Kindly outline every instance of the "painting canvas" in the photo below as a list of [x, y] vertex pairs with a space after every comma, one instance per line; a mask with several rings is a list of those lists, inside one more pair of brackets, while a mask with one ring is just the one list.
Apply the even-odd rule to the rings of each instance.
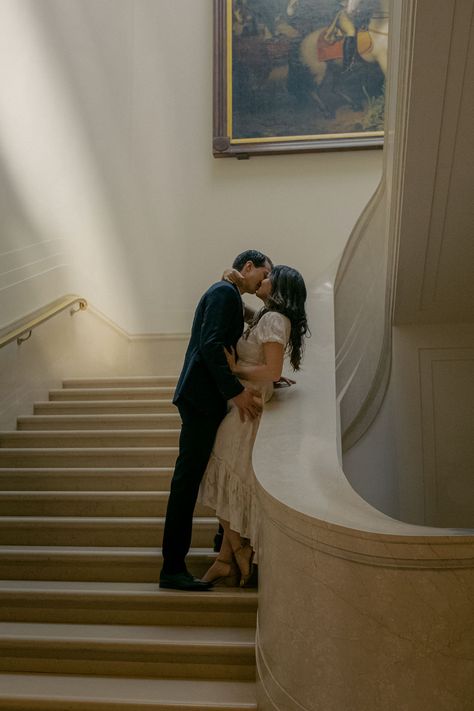
[[262, 153], [375, 147], [383, 144], [383, 136], [389, 15], [387, 0], [220, 0], [215, 0], [215, 29], [214, 156], [234, 155], [241, 157]]

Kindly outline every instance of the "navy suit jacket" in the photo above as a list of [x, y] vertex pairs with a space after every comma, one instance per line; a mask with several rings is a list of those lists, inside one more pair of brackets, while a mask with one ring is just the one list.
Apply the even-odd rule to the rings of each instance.
[[225, 357], [224, 348], [235, 346], [243, 331], [244, 325], [242, 300], [238, 288], [226, 281], [220, 281], [209, 288], [202, 297], [196, 309], [192, 327], [190, 340], [187, 350], [183, 367], [177, 385], [173, 401], [176, 405], [182, 399], [192, 404], [195, 409], [204, 414], [210, 414], [224, 417], [227, 410], [227, 401], [242, 392], [243, 386], [230, 370]]

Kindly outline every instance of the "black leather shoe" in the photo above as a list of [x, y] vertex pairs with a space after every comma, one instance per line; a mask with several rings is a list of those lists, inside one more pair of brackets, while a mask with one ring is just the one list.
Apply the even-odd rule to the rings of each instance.
[[189, 572], [184, 572], [173, 574], [166, 574], [161, 571], [159, 586], [162, 589], [172, 589], [190, 591], [207, 591], [213, 586], [212, 582], [203, 581], [193, 576]]

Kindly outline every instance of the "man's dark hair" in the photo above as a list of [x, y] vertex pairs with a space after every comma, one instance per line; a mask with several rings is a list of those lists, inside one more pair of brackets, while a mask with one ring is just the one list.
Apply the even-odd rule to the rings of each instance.
[[271, 260], [264, 254], [256, 250], [246, 250], [237, 256], [234, 261], [232, 265], [233, 268], [240, 271], [248, 261], [251, 261], [255, 267], [261, 267], [265, 265], [265, 262], [268, 262], [271, 268], [273, 266]]

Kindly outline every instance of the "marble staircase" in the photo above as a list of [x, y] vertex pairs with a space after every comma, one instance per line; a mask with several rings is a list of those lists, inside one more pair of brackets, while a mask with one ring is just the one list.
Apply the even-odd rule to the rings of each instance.
[[[255, 651], [256, 591], [221, 587], [206, 593], [187, 593], [159, 590], [157, 581], [161, 564], [161, 541], [169, 484], [178, 444], [179, 418], [171, 404], [174, 378], [66, 379], [62, 389], [51, 390], [48, 402], [35, 403], [33, 416], [19, 416], [16, 431], [0, 433], [0, 709], [107, 711], [113, 709], [152, 709], [156, 711], [240, 711], [255, 709]], [[189, 568], [198, 576], [209, 566], [213, 556], [211, 546], [217, 524], [211, 512], [197, 506]]]

